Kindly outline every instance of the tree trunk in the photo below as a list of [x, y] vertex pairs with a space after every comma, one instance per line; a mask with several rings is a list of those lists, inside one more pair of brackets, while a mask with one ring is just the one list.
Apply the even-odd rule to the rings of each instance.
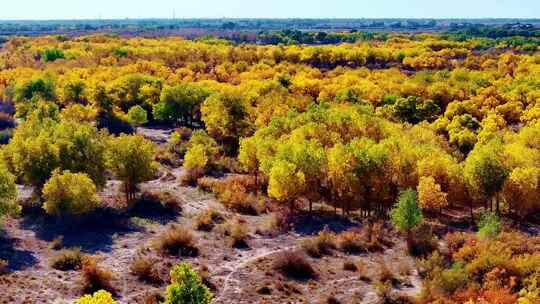
[[471, 226], [475, 225], [474, 224], [474, 218], [473, 209], [473, 205], [472, 201], [469, 201], [470, 212], [471, 222]]
[[408, 252], [411, 253], [413, 249], [413, 236], [412, 231], [413, 230], [409, 229], [407, 231], [407, 237], [406, 239]]

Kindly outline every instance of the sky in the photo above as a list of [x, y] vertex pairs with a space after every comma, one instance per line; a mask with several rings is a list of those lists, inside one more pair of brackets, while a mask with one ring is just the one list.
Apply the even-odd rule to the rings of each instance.
[[0, 20], [97, 19], [152, 18], [171, 18], [174, 12], [177, 18], [339, 18], [540, 18], [540, 0], [381, 0], [1, 0]]

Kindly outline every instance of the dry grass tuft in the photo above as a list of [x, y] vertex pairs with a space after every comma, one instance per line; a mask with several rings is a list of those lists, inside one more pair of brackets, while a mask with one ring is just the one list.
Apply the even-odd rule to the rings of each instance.
[[81, 269], [85, 255], [85, 254], [81, 252], [80, 248], [72, 248], [70, 249], [65, 249], [60, 251], [53, 257], [51, 259], [49, 263], [50, 267], [59, 270], [64, 271], [77, 270]]
[[366, 251], [366, 246], [362, 234], [355, 231], [347, 231], [342, 233], [338, 236], [337, 243], [340, 250], [347, 253], [352, 254], [356, 254], [361, 253]]
[[355, 262], [351, 260], [348, 260], [344, 262], [343, 267], [344, 270], [354, 272], [358, 271], [358, 267], [356, 263]]
[[82, 267], [83, 285], [84, 292], [88, 294], [93, 293], [100, 290], [105, 290], [111, 293], [115, 293], [115, 289], [112, 284], [114, 277], [110, 269], [100, 267], [94, 257], [85, 257], [83, 261]]
[[164, 281], [160, 277], [158, 271], [154, 267], [156, 261], [151, 259], [143, 258], [138, 258], [131, 264], [130, 269], [130, 273], [136, 276], [140, 281], [145, 282], [150, 284], [154, 284], [159, 285]]
[[276, 256], [273, 266], [274, 268], [290, 278], [301, 280], [311, 279], [316, 277], [316, 272], [304, 254], [300, 251], [286, 251], [288, 252], [283, 252]]
[[332, 250], [336, 248], [335, 241], [336, 235], [326, 227], [324, 230], [320, 231], [318, 235], [312, 238], [307, 239], [302, 242], [302, 247], [306, 253], [313, 257], [320, 257], [324, 255], [332, 255]]
[[248, 240], [249, 238], [249, 230], [246, 222], [242, 219], [234, 219], [228, 221], [220, 226], [220, 229], [223, 235], [229, 238], [231, 246], [237, 248], [249, 248]]
[[175, 256], [198, 256], [198, 249], [196, 245], [196, 240], [192, 231], [192, 230], [176, 225], [172, 225], [170, 228], [154, 241], [153, 247], [162, 253]]
[[223, 221], [223, 217], [218, 211], [213, 208], [209, 208], [203, 211], [204, 212], [199, 213], [195, 220], [196, 224], [195, 225], [197, 230], [206, 231], [211, 231], [214, 227], [216, 223], [219, 223]]

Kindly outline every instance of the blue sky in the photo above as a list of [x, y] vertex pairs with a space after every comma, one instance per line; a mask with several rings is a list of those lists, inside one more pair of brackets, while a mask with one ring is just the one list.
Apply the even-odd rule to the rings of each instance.
[[227, 17], [232, 18], [244, 17], [259, 18], [288, 18], [292, 17], [307, 18], [386, 18], [396, 17], [413, 18], [446, 18], [450, 17], [467, 18], [482, 18], [486, 17], [497, 18], [509, 17], [516, 18], [540, 18], [540, 0], [379, 0], [3, 0], [2, 6], [0, 10], [0, 19], [4, 20], [31, 19], [95, 19], [99, 17], [106, 18], [170, 18], [174, 9], [177, 17], [196, 18], [208, 17], [213, 18]]

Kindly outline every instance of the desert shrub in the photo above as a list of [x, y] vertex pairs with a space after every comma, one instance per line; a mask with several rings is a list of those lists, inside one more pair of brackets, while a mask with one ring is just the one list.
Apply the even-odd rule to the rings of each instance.
[[340, 302], [335, 296], [328, 296], [326, 300], [326, 304], [341, 304], [341, 300]]
[[374, 287], [381, 299], [382, 303], [390, 303], [391, 299], [391, 295], [392, 287], [391, 283], [387, 282], [377, 281], [373, 283]]
[[492, 212], [485, 212], [482, 216], [478, 225], [479, 227], [478, 236], [483, 239], [492, 239], [496, 237], [502, 230], [502, 224], [501, 220], [497, 214]]
[[130, 269], [130, 273], [135, 276], [141, 281], [152, 284], [160, 284], [162, 281], [158, 272], [155, 268], [155, 261], [150, 259], [144, 258], [138, 258], [131, 264]]
[[5, 260], [0, 259], [0, 276], [3, 275], [8, 274], [9, 272], [9, 263]]
[[204, 191], [208, 192], [212, 192], [212, 190], [218, 181], [214, 178], [208, 177], [202, 177], [196, 180], [198, 181], [196, 181], [198, 188], [199, 188]]
[[430, 226], [426, 224], [421, 224], [420, 226], [414, 229], [412, 242], [413, 246], [411, 251], [411, 255], [416, 256], [425, 256], [437, 249], [437, 240], [433, 234], [432, 230]]
[[212, 292], [202, 282], [200, 277], [192, 269], [190, 264], [186, 263], [182, 263], [174, 267], [170, 272], [171, 284], [167, 287], [165, 304], [209, 304], [212, 302], [213, 296]]
[[248, 243], [249, 235], [249, 230], [245, 221], [241, 219], [234, 219], [228, 221], [221, 225], [220, 229], [222, 233], [230, 239], [230, 243], [232, 247], [239, 248], [245, 248], [249, 247]]
[[223, 221], [223, 217], [216, 209], [212, 208], [209, 208], [198, 214], [195, 220], [196, 224], [196, 228], [199, 230], [206, 231], [211, 231], [214, 227], [216, 223], [219, 223]]
[[153, 246], [159, 251], [166, 254], [177, 256], [196, 256], [198, 253], [197, 243], [192, 231], [186, 228], [176, 225], [172, 225], [168, 230], [155, 240]]
[[505, 267], [510, 260], [512, 255], [511, 249], [505, 246], [505, 244], [498, 242], [489, 242], [491, 243], [480, 244], [477, 253], [472, 260], [468, 261], [468, 262], [464, 267], [466, 272], [470, 275], [479, 280], [487, 273], [493, 269], [497, 267]]
[[58, 236], [52, 240], [49, 246], [50, 249], [55, 250], [59, 250], [63, 248], [63, 238], [65, 238], [61, 235]]
[[285, 232], [290, 230], [292, 225], [292, 213], [289, 208], [281, 208], [272, 213], [268, 223], [268, 229], [279, 233], [280, 232]]
[[425, 258], [423, 258], [419, 259], [419, 266], [420, 270], [419, 273], [424, 277], [426, 277], [435, 273], [441, 270], [445, 267], [445, 261], [444, 256], [441, 255], [439, 251], [435, 251]]
[[452, 232], [454, 233], [449, 233], [445, 235], [444, 239], [446, 242], [450, 253], [452, 254], [458, 251], [466, 244], [470, 244], [475, 243], [477, 239], [476, 236], [470, 233], [462, 232]]
[[49, 263], [50, 267], [59, 270], [63, 271], [76, 270], [81, 269], [85, 255], [81, 252], [80, 248], [74, 248], [70, 249], [66, 249], [59, 251], [56, 255], [52, 257]]
[[243, 214], [256, 215], [264, 211], [264, 201], [260, 200], [253, 192], [256, 191], [254, 178], [247, 176], [230, 176], [215, 184], [212, 189], [222, 204], [230, 209]]
[[279, 254], [275, 257], [273, 265], [274, 269], [279, 271], [288, 277], [301, 280], [310, 279], [316, 277], [316, 272], [306, 257], [302, 252], [298, 251], [287, 251]]
[[347, 231], [338, 235], [337, 240], [338, 248], [344, 252], [351, 254], [361, 253], [366, 251], [365, 243], [361, 234], [355, 231]]
[[387, 237], [387, 229], [386, 229], [383, 221], [379, 221], [374, 223], [370, 221], [363, 230], [364, 238], [366, 243], [365, 244], [367, 251], [372, 252], [382, 252], [384, 249], [384, 245], [389, 246], [393, 245], [392, 241]]
[[381, 258], [379, 262], [379, 281], [385, 284], [389, 284], [393, 286], [398, 286], [399, 282], [394, 274], [388, 266], [386, 262]]
[[189, 168], [191, 169], [186, 169], [183, 175], [181, 176], [180, 181], [183, 186], [196, 186], [199, 179], [201, 179], [204, 175], [204, 170], [203, 170], [199, 168]]
[[447, 292], [447, 293], [451, 293], [460, 288], [466, 285], [468, 281], [468, 275], [464, 268], [464, 263], [455, 263], [451, 268], [441, 271], [437, 277], [436, 275], [433, 279], [435, 286]]
[[90, 293], [95, 292], [101, 290], [105, 290], [114, 293], [115, 290], [112, 284], [112, 280], [114, 279], [113, 273], [109, 269], [100, 267], [94, 257], [84, 257], [82, 265], [83, 288], [86, 293]]
[[175, 213], [180, 213], [182, 210], [183, 201], [181, 200], [170, 192], [166, 191], [162, 191], [159, 195], [159, 200], [162, 206], [166, 209], [171, 211]]
[[115, 301], [110, 293], [104, 290], [100, 290], [91, 295], [86, 295], [82, 297], [75, 302], [75, 304], [116, 304], [117, 302]]
[[218, 289], [217, 288], [213, 282], [211, 280], [211, 276], [209, 268], [207, 265], [203, 264], [204, 265], [201, 265], [197, 271], [197, 272], [201, 279], [202, 283], [213, 291], [215, 291]]
[[302, 247], [306, 253], [313, 257], [320, 257], [324, 255], [332, 254], [332, 250], [336, 248], [335, 242], [334, 240], [336, 236], [333, 232], [328, 229], [328, 227], [324, 227], [326, 228], [320, 231], [318, 235], [314, 237], [306, 239], [302, 242]]
[[257, 288], [256, 291], [258, 294], [265, 295], [270, 295], [272, 293], [272, 289], [269, 286], [265, 285]]
[[144, 295], [143, 302], [145, 304], [160, 304], [164, 302], [166, 300], [165, 299], [161, 293], [157, 291], [152, 291], [154, 292], [148, 292]]
[[91, 212], [97, 208], [99, 204], [99, 199], [96, 193], [96, 187], [92, 180], [84, 173], [72, 173], [69, 171], [62, 171], [64, 172], [55, 171], [50, 179], [46, 183], [43, 188], [43, 197], [45, 200], [43, 207], [48, 214], [60, 216], [69, 215], [79, 215]]
[[222, 156], [217, 161], [216, 166], [220, 168], [221, 170], [222, 171], [232, 173], [240, 173], [242, 172], [242, 168], [239, 162], [234, 158], [230, 157]]
[[356, 272], [358, 269], [358, 267], [356, 263], [352, 260], [348, 260], [344, 262], [343, 267], [344, 270], [349, 271]]

